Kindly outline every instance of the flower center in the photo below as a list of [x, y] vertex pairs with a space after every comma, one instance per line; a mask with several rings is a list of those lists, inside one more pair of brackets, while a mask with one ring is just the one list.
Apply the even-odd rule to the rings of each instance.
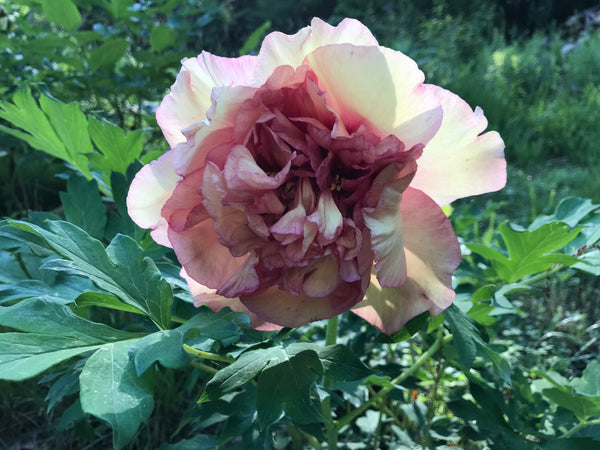
[[330, 185], [330, 190], [339, 192], [341, 191], [343, 187], [344, 179], [338, 174], [336, 174], [333, 180]]

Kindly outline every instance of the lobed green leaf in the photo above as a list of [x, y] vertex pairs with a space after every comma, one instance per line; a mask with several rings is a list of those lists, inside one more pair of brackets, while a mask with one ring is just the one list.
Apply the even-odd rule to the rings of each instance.
[[94, 282], [100, 288], [116, 296], [126, 303], [142, 311], [161, 328], [166, 330], [170, 325], [171, 307], [173, 299], [171, 289], [152, 260], [144, 255], [143, 251], [135, 241], [127, 236], [117, 235], [106, 249], [101, 242], [89, 236], [86, 232], [72, 224], [61, 221], [46, 221], [48, 229], [24, 222], [11, 221], [11, 227], [30, 233], [43, 239], [47, 247], [65, 259], [54, 259], [44, 264], [44, 268], [85, 276]]
[[153, 373], [149, 371], [140, 376], [136, 372], [133, 362], [129, 360], [128, 349], [137, 340], [128, 340], [103, 345], [88, 359], [80, 375], [80, 398], [83, 411], [105, 421], [111, 426], [113, 433], [113, 447], [119, 449], [128, 444], [134, 436], [140, 424], [149, 418], [154, 408], [153, 389]]

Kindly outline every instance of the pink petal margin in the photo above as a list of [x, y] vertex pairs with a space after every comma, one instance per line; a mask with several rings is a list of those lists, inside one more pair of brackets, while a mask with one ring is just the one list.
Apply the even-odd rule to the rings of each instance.
[[306, 56], [317, 48], [327, 45], [338, 44], [352, 44], [358, 46], [378, 46], [378, 42], [367, 27], [357, 20], [348, 18], [343, 20], [335, 27], [330, 25], [318, 18], [313, 18], [310, 27], [305, 27], [293, 35], [287, 35], [280, 32], [274, 32], [267, 35], [263, 41], [258, 57], [257, 70], [255, 76], [257, 81], [265, 82], [278, 66], [287, 65], [296, 68], [302, 64]]
[[172, 168], [174, 153], [169, 151], [156, 160], [144, 166], [136, 175], [129, 190], [126, 203], [129, 215], [136, 224], [142, 228], [153, 228], [151, 235], [156, 242], [167, 247], [171, 247], [167, 235], [167, 221], [160, 215], [163, 206], [171, 196], [180, 178]]
[[378, 134], [382, 138], [394, 133], [404, 144], [407, 149], [417, 144], [425, 144], [433, 138], [442, 123], [442, 110], [439, 99], [423, 85], [424, 75], [418, 68], [414, 61], [400, 52], [376, 46], [359, 46], [348, 44], [326, 45], [315, 50], [307, 56], [308, 63], [319, 79], [319, 86], [325, 93], [327, 103], [338, 115], [349, 132], [353, 132], [364, 124], [368, 126], [370, 131]]
[[248, 309], [261, 317], [265, 320], [275, 322], [280, 325], [288, 327], [297, 327], [315, 321], [332, 317], [345, 311], [355, 304], [362, 291], [360, 281], [353, 283], [340, 282], [335, 290], [325, 297], [317, 298], [302, 294], [297, 296], [285, 292], [274, 286], [262, 293], [254, 295], [242, 297], [241, 300]]
[[451, 287], [452, 273], [458, 266], [461, 259], [460, 246], [449, 221], [438, 205], [424, 193], [409, 187], [403, 194], [400, 206], [407, 271], [407, 281], [403, 286], [396, 288], [384, 288], [378, 283], [376, 271], [371, 278], [371, 283], [362, 302], [351, 310], [386, 334], [391, 334], [400, 330], [407, 321], [427, 310], [433, 315], [438, 315], [453, 302], [455, 294]]
[[238, 298], [229, 298], [216, 294], [216, 290], [207, 287], [195, 281], [182, 269], [180, 275], [185, 279], [189, 286], [194, 299], [193, 298], [194, 307], [199, 307], [203, 305], [209, 306], [213, 311], [217, 312], [223, 308], [228, 307], [235, 311], [247, 313], [250, 318], [252, 328], [265, 331], [273, 331], [281, 329], [281, 326], [264, 321], [245, 307]]
[[506, 184], [506, 162], [504, 156], [504, 143], [499, 134], [493, 131], [482, 134], [488, 123], [481, 109], [477, 107], [474, 112], [467, 103], [455, 94], [434, 85], [425, 85], [439, 99], [443, 110], [443, 120], [439, 130], [430, 142], [426, 145], [418, 162], [419, 167], [411, 186], [425, 192], [441, 206], [460, 198], [500, 190]]
[[219, 57], [203, 51], [197, 58], [187, 58], [182, 61], [182, 68], [171, 88], [170, 94], [164, 98], [156, 113], [157, 121], [171, 147], [186, 140], [182, 131], [190, 126], [207, 118], [207, 113], [212, 104], [211, 95], [214, 87], [243, 86], [255, 86], [254, 77], [257, 56], [244, 56], [237, 58]]

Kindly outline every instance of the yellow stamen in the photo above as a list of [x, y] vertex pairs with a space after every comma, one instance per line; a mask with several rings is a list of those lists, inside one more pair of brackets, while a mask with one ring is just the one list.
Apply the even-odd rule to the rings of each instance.
[[294, 181], [290, 180], [288, 181], [287, 181], [284, 187], [284, 190], [289, 193], [293, 192], [296, 188], [296, 184]]
[[336, 175], [330, 186], [330, 190], [339, 192], [342, 190], [343, 186], [344, 179], [338, 174], [336, 174]]

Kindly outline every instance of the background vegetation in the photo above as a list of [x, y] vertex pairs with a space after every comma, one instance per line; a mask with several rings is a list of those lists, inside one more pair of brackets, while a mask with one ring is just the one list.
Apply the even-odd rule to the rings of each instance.
[[[456, 203], [451, 217], [456, 230], [471, 251], [461, 266], [458, 302], [471, 302], [471, 292], [485, 287], [478, 275], [491, 283], [509, 283], [476, 243], [506, 250], [509, 232], [500, 225], [508, 221], [534, 230], [533, 221], [578, 219], [568, 226], [600, 223], [593, 204], [600, 202], [600, 10], [595, 1], [488, 0], [477, 2], [468, 1], [370, 0], [244, 1], [146, 0], [6, 0], [0, 10], [0, 215], [17, 219], [27, 216], [29, 211], [50, 211], [59, 216], [74, 217], [67, 195], [79, 181], [71, 176], [73, 165], [107, 192], [115, 192], [114, 203], [100, 235], [109, 240], [119, 225], [117, 182], [102, 175], [108, 169], [121, 173], [125, 184], [128, 172], [108, 148], [112, 146], [148, 162], [167, 148], [153, 113], [178, 73], [180, 60], [206, 50], [224, 57], [256, 52], [264, 35], [273, 30], [294, 33], [315, 15], [336, 24], [342, 17], [355, 17], [367, 25], [383, 45], [403, 51], [418, 62], [429, 82], [446, 87], [484, 110], [491, 129], [498, 130], [506, 142], [510, 181], [502, 192]], [[544, 377], [537, 376], [537, 394], [529, 388], [532, 372], [552, 373], [564, 380], [585, 379], [584, 369], [596, 359], [599, 347], [600, 272], [568, 270], [555, 277], [544, 271], [526, 287], [506, 289], [505, 311], [482, 314], [479, 321], [499, 353], [511, 363], [513, 380], [521, 380], [518, 389], [509, 386], [492, 366], [482, 364], [467, 379], [440, 358], [431, 362], [405, 393], [390, 394], [401, 427], [370, 411], [346, 433], [347, 448], [392, 448], [408, 441], [426, 446], [447, 444], [464, 448], [532, 448], [540, 432], [571, 428], [577, 421], [572, 410], [539, 394]], [[0, 383], [0, 448], [109, 448], [112, 434], [105, 424], [84, 414], [73, 400], [78, 388], [72, 371], [57, 372], [22, 383]], [[227, 404], [220, 403], [201, 409], [196, 404], [201, 378], [197, 371], [158, 371], [155, 413], [137, 436], [130, 448], [152, 448], [205, 432], [223, 433]], [[390, 374], [405, 367], [431, 339], [425, 334], [373, 348], [376, 333], [344, 315], [340, 333], [359, 355], [369, 354], [374, 368]], [[38, 100], [45, 116], [67, 118], [88, 128], [90, 137], [72, 142], [73, 150], [45, 140], [43, 125], [11, 107], [20, 104], [23, 111]], [[102, 321], [120, 329], [136, 330], [145, 327], [126, 314], [100, 313]], [[585, 253], [592, 238], [584, 236], [563, 251], [567, 254]], [[290, 431], [282, 428], [273, 446], [283, 448], [290, 444]], [[600, 439], [598, 424], [576, 434], [581, 438]], [[71, 151], [82, 152], [89, 145], [89, 156], [77, 167]], [[52, 101], [76, 102], [83, 116]], [[318, 327], [300, 331], [317, 340], [321, 331]], [[0, 286], [10, 284], [15, 274], [0, 275]], [[357, 386], [356, 396], [365, 396], [369, 393]], [[20, 266], [34, 272], [25, 260]]]

